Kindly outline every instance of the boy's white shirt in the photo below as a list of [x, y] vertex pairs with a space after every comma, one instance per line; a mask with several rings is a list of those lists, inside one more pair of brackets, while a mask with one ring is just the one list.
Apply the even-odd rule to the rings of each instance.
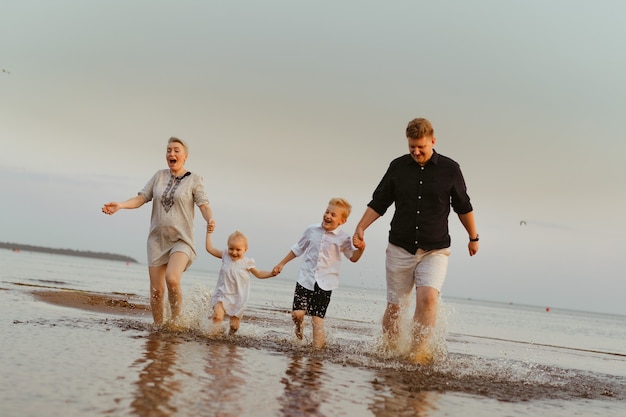
[[339, 284], [339, 272], [341, 261], [341, 255], [351, 258], [356, 249], [353, 245], [351, 236], [338, 228], [332, 231], [325, 231], [319, 222], [308, 226], [303, 233], [299, 241], [291, 247], [291, 251], [298, 257], [305, 254], [299, 269], [298, 283], [309, 290], [314, 290], [316, 281], [320, 288], [327, 291], [337, 288]]

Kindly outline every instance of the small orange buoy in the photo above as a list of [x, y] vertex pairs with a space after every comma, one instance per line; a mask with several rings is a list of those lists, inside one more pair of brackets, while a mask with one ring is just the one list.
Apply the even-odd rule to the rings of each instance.
[[547, 311], [545, 312], [547, 312], [551, 311], [550, 310], [549, 306], [548, 308], [547, 306], [545, 310]]

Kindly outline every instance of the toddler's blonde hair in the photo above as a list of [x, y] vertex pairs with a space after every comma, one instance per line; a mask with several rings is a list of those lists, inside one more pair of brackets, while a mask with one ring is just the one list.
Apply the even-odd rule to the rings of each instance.
[[245, 234], [244, 234], [238, 230], [236, 230], [236, 231], [230, 234], [228, 238], [228, 242], [230, 243], [231, 241], [239, 238], [243, 239], [246, 247], [248, 247], [248, 240]]

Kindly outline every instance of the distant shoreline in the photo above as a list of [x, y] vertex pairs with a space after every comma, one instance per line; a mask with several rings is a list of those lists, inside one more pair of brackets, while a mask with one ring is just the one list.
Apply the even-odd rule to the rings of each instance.
[[45, 253], [63, 255], [83, 257], [102, 259], [134, 263], [138, 263], [135, 259], [124, 255], [109, 253], [86, 251], [82, 251], [70, 249], [62, 249], [20, 244], [3, 242], [0, 242], [0, 248], [16, 251], [20, 251], [41, 252]]

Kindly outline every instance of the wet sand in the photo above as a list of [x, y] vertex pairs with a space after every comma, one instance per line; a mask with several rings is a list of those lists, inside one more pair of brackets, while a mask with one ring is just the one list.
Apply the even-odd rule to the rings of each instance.
[[42, 301], [55, 305], [101, 313], [123, 315], [150, 315], [150, 306], [136, 296], [122, 293], [106, 294], [74, 290], [38, 290], [32, 292], [36, 299]]
[[[174, 327], [153, 327], [144, 267], [102, 261], [38, 254], [23, 263], [24, 256], [0, 252], [5, 274], [0, 276], [0, 326], [2, 350], [0, 361], [4, 377], [0, 383], [1, 417], [60, 415], [67, 417], [123, 415], [181, 417], [203, 415], [238, 416], [418, 416], [425, 417], [462, 416], [496, 417], [549, 415], [553, 417], [626, 415], [626, 374], [623, 367], [622, 320], [578, 312], [544, 315], [530, 309], [479, 303], [456, 303], [446, 306], [442, 314], [441, 353], [432, 367], [408, 363], [398, 352], [385, 352], [381, 343], [379, 291], [361, 289], [336, 292], [333, 313], [325, 321], [329, 346], [318, 352], [311, 348], [309, 320], [304, 342], [296, 339], [289, 309], [293, 291], [293, 283], [269, 280], [257, 285], [237, 335], [211, 335], [211, 292], [217, 277], [190, 271], [186, 277], [185, 302], [180, 322]], [[546, 337], [546, 331], [564, 334], [560, 337]]]
[[[550, 398], [568, 400], [586, 398], [623, 398], [626, 394], [622, 386], [588, 376], [580, 379], [563, 370], [535, 365], [531, 373], [536, 372], [542, 376], [532, 382], [512, 376], [496, 362], [449, 353], [447, 359], [433, 367], [411, 364], [382, 352], [373, 351], [370, 342], [352, 342], [348, 347], [338, 340], [331, 343], [322, 351], [312, 351], [308, 344], [297, 343], [291, 333], [281, 334], [279, 330], [292, 327], [289, 312], [285, 311], [263, 311], [251, 309], [244, 318], [245, 326], [259, 330], [251, 333], [241, 332], [233, 337], [210, 336], [196, 328], [178, 329], [161, 328], [157, 333], [152, 333], [150, 307], [140, 298], [130, 294], [113, 293], [107, 294], [63, 289], [65, 290], [41, 290], [31, 291], [37, 300], [60, 306], [129, 317], [109, 320], [122, 329], [149, 330], [145, 336], [150, 340], [176, 340], [176, 344], [192, 341], [212, 345], [226, 345], [232, 348], [253, 349], [260, 358], [273, 354], [305, 356], [344, 367], [375, 372], [371, 382], [375, 388], [382, 381], [392, 385], [397, 383], [410, 388], [411, 392], [456, 392], [499, 400], [516, 402]], [[491, 373], [476, 374], [458, 369], [459, 365], [466, 366], [468, 359], [474, 365], [484, 362], [480, 367], [488, 369], [496, 365], [497, 369]], [[335, 326], [336, 331], [343, 326], [348, 330], [362, 332], [358, 328], [342, 322]], [[143, 316], [140, 323], [132, 319], [138, 316]]]

